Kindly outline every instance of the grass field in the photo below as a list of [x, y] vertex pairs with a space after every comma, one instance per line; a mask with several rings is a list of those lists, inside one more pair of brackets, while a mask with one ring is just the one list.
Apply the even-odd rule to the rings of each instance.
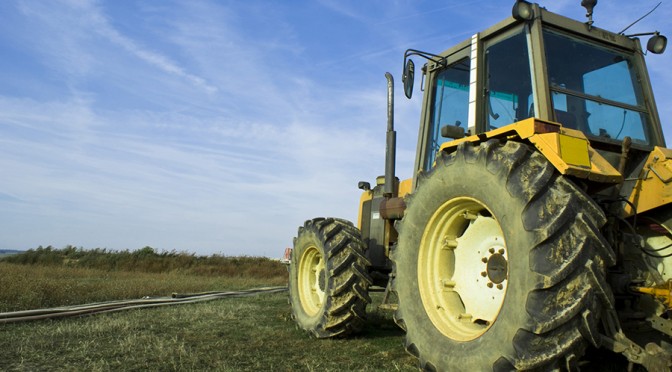
[[143, 370], [299, 371], [416, 371], [416, 361], [404, 352], [402, 345], [403, 333], [395, 326], [388, 313], [372, 311], [368, 326], [358, 337], [345, 340], [315, 340], [296, 328], [290, 316], [286, 293], [279, 293], [163, 308], [139, 310], [83, 318], [5, 325], [0, 340], [0, 370], [18, 371], [55, 370], [69, 371], [78, 370], [100, 371]]
[[[169, 371], [259, 371], [415, 371], [417, 363], [403, 348], [403, 332], [392, 322], [392, 313], [376, 310], [381, 297], [374, 294], [367, 326], [357, 337], [343, 340], [316, 340], [299, 330], [291, 318], [286, 292], [241, 298], [227, 298], [204, 303], [128, 311], [84, 317], [0, 325], [0, 371], [129, 371], [146, 370]], [[145, 296], [165, 296], [175, 292], [222, 291], [287, 284], [286, 268], [277, 262], [252, 258], [224, 259], [220, 257], [189, 260], [181, 255], [148, 255], [147, 261], [138, 260], [126, 270], [113, 269], [104, 262], [119, 260], [114, 254], [98, 260], [101, 268], [81, 267], [87, 260], [80, 257], [76, 266], [59, 251], [50, 250], [28, 258], [15, 256], [13, 260], [25, 260], [24, 265], [0, 260], [0, 312], [78, 304], [106, 300], [139, 298]], [[190, 262], [188, 269], [164, 262], [174, 259]], [[142, 272], [149, 267], [157, 272]]]

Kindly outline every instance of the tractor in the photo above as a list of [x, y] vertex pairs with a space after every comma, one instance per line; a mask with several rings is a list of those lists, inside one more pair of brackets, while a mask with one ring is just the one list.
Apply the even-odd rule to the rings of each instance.
[[[299, 227], [290, 256], [289, 291], [292, 315], [299, 327], [319, 338], [344, 337], [363, 329], [372, 290], [385, 290], [382, 307], [394, 309], [394, 320], [405, 332], [405, 349], [417, 358], [421, 369], [445, 371], [576, 370], [596, 353], [627, 363], [629, 370], [670, 371], [672, 361], [672, 150], [667, 149], [644, 58], [645, 54], [662, 54], [668, 40], [658, 32], [630, 35], [603, 30], [593, 24], [593, 10], [598, 1], [582, 0], [588, 17], [586, 23], [552, 13], [537, 4], [519, 0], [513, 5], [512, 16], [439, 54], [410, 49], [405, 52], [402, 78], [404, 95], [412, 97], [416, 68], [411, 56], [426, 61], [419, 70], [424, 91], [413, 177], [400, 181], [395, 175], [395, 147], [393, 77], [387, 72], [388, 117], [385, 173], [372, 185], [362, 181], [357, 225], [339, 218], [314, 218]], [[643, 50], [640, 37], [648, 37]]]

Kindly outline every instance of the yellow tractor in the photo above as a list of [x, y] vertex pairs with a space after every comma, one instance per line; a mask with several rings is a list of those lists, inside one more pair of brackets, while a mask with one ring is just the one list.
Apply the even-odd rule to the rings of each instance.
[[[338, 218], [318, 218], [307, 221], [299, 229], [291, 255], [289, 284], [292, 313], [299, 326], [319, 338], [346, 336], [360, 330], [365, 322], [370, 290], [386, 288], [384, 306], [396, 308], [395, 322], [406, 331], [405, 349], [418, 358], [421, 369], [450, 371], [575, 370], [595, 349], [620, 354], [618, 358], [651, 371], [668, 371], [672, 366], [672, 152], [666, 147], [644, 59], [645, 53], [661, 54], [668, 40], [657, 32], [633, 35], [611, 32], [594, 26], [592, 16], [597, 0], [582, 0], [589, 20], [580, 22], [549, 12], [538, 5], [519, 0], [514, 3], [512, 17], [437, 55], [412, 49], [405, 52], [403, 78], [405, 96], [412, 97], [415, 71], [412, 55], [427, 60], [421, 69], [424, 94], [413, 178], [400, 181], [395, 177], [395, 134], [393, 122], [393, 78], [388, 73], [388, 125], [385, 175], [377, 178], [375, 187], [360, 181], [361, 196], [358, 225]], [[645, 51], [639, 43], [642, 36], [648, 37]]]

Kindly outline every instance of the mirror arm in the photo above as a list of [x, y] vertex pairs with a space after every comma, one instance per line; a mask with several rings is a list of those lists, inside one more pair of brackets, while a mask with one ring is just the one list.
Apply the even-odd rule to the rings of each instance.
[[624, 35], [625, 37], [630, 38], [642, 36], [648, 36], [661, 34], [657, 31], [653, 31], [655, 32], [650, 32], [640, 33], [628, 35]]
[[413, 49], [409, 49], [405, 51], [404, 56], [403, 66], [406, 67], [407, 59], [412, 56], [418, 56], [430, 61], [446, 66], [447, 62], [446, 57], [431, 53]]

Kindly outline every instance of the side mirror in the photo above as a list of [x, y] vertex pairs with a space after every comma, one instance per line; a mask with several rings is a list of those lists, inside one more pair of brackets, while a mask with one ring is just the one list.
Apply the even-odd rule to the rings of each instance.
[[655, 54], [661, 54], [665, 51], [667, 43], [667, 38], [664, 36], [657, 33], [650, 38], [647, 44], [647, 50]]
[[412, 97], [412, 93], [414, 84], [414, 73], [415, 69], [414, 62], [409, 59], [404, 66], [404, 70], [402, 76], [402, 80], [404, 87], [404, 92], [406, 97], [410, 99]]

